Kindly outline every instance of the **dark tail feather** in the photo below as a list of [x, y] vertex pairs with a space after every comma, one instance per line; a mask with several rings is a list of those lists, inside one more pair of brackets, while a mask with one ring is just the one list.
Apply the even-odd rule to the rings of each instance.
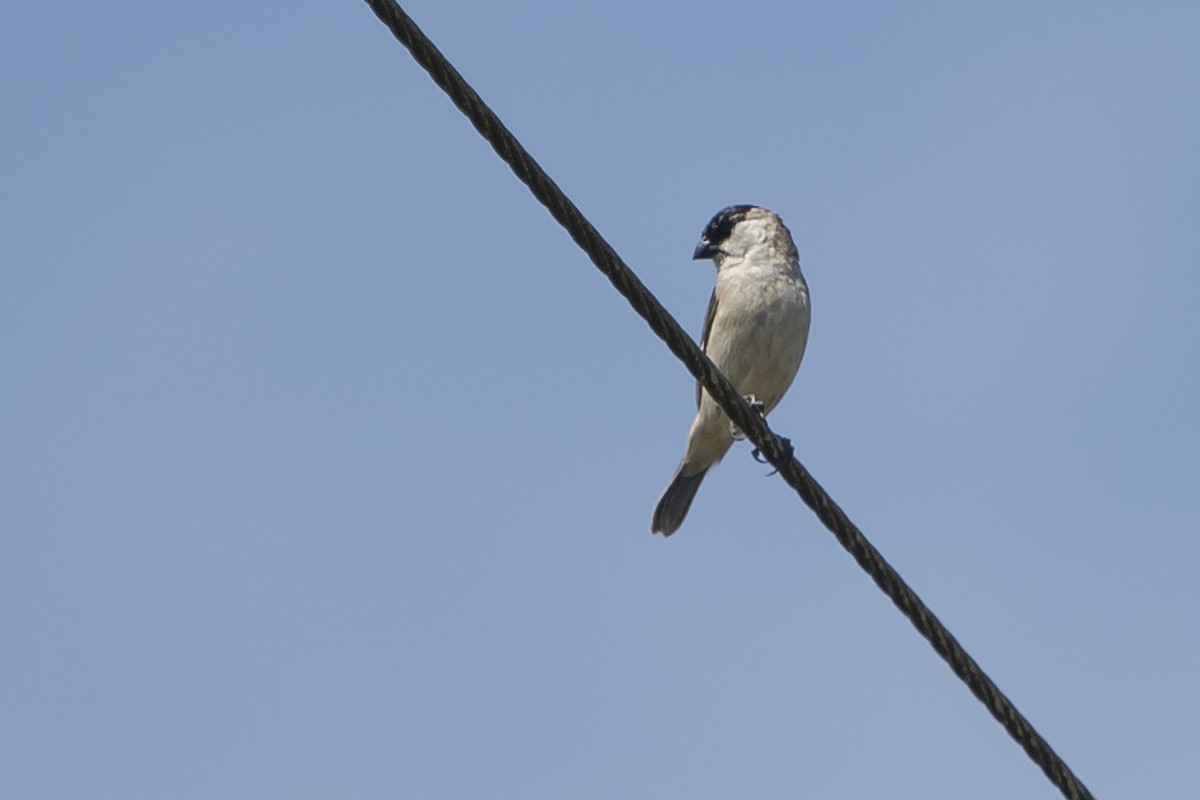
[[662, 496], [654, 512], [651, 529], [653, 533], [661, 533], [665, 536], [671, 535], [681, 526], [706, 472], [691, 475], [677, 474]]

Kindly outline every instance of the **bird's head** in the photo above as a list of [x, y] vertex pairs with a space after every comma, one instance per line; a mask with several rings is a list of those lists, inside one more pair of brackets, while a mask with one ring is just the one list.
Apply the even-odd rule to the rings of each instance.
[[755, 249], [765, 244], [772, 245], [783, 240], [790, 244], [791, 238], [778, 215], [766, 209], [751, 205], [735, 205], [726, 208], [717, 213], [707, 225], [693, 254], [693, 259], [712, 259], [719, 266], [727, 259], [743, 259]]

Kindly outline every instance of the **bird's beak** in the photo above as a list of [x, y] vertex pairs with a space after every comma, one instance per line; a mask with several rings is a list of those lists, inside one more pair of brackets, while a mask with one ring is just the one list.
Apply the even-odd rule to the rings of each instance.
[[714, 258], [720, 251], [716, 246], [702, 238], [697, 245], [693, 254], [693, 260], [709, 259]]

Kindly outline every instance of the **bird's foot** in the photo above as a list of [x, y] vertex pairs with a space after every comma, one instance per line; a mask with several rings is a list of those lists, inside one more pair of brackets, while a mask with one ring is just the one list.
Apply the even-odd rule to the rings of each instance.
[[[786, 452], [786, 459], [791, 460], [794, 454], [794, 448], [790, 440], [784, 437], [777, 437], [779, 442], [783, 445]], [[766, 459], [758, 448], [754, 448], [751, 454], [755, 461], [761, 464], [769, 464], [770, 462]], [[770, 473], [768, 473], [767, 477], [773, 476], [779, 472], [777, 468]]]
[[[765, 418], [765, 405], [752, 394], [744, 396], [744, 398], [754, 412]], [[745, 434], [734, 424], [730, 422], [730, 434], [734, 441], [741, 441], [746, 438]]]

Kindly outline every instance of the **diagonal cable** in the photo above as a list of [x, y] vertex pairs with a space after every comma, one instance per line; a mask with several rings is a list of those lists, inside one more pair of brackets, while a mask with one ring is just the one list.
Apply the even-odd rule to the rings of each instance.
[[752, 441], [780, 474], [987, 709], [1069, 800], [1091, 800], [1093, 795], [868, 540], [794, 456], [790, 444], [770, 430], [762, 416], [755, 412], [611, 247], [455, 69], [394, 0], [364, 0], [446, 94], [597, 267], [700, 382], [737, 427]]

